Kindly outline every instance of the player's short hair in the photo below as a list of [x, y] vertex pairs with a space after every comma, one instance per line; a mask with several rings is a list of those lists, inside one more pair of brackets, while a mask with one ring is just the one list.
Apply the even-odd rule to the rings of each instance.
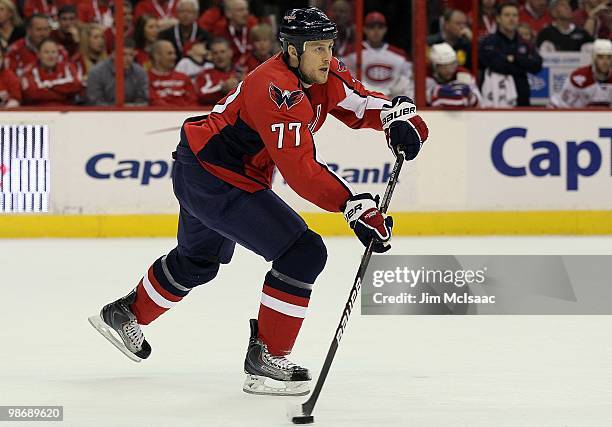
[[501, 16], [501, 15], [506, 7], [512, 7], [518, 10], [519, 10], [519, 6], [518, 3], [512, 0], [508, 0], [497, 5], [496, 10], [496, 16]]

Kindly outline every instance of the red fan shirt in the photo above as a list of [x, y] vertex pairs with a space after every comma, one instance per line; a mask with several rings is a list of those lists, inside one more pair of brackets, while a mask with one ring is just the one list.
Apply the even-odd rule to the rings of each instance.
[[149, 105], [154, 106], [172, 106], [181, 107], [197, 105], [196, 94], [190, 78], [185, 74], [175, 71], [171, 71], [167, 73], [162, 73], [152, 69], [148, 71], [149, 89]]
[[22, 78], [21, 83], [23, 92], [24, 104], [43, 106], [57, 106], [70, 105], [75, 96], [82, 90], [82, 83], [78, 77], [76, 69], [74, 65], [69, 63], [61, 63], [56, 66], [54, 70], [47, 70], [37, 65], [29, 69]]
[[220, 100], [226, 95], [222, 86], [225, 81], [233, 77], [240, 80], [238, 74], [233, 68], [228, 71], [222, 71], [209, 64], [204, 69], [196, 78], [195, 82], [197, 97], [200, 104], [205, 105], [213, 105]]

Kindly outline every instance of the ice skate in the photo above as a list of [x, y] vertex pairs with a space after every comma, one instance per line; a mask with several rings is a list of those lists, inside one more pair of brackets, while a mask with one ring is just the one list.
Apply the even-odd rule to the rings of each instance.
[[293, 363], [283, 356], [274, 356], [269, 353], [266, 345], [258, 337], [258, 324], [256, 319], [250, 319], [251, 335], [244, 365], [245, 372], [247, 375], [242, 389], [247, 393], [267, 395], [298, 396], [306, 395], [310, 392], [309, 385], [311, 378], [308, 370]]
[[147, 358], [151, 352], [151, 348], [144, 336], [135, 316], [129, 306], [135, 301], [136, 295], [135, 289], [126, 296], [103, 307], [99, 315], [89, 317], [89, 321], [92, 326], [112, 344], [130, 359], [137, 362]]

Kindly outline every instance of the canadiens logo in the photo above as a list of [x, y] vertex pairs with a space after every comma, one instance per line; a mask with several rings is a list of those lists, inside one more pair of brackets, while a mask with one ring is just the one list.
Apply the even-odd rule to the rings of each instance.
[[282, 90], [276, 86], [270, 82], [269, 91], [270, 97], [280, 110], [284, 103], [287, 107], [287, 111], [297, 104], [304, 98], [304, 93], [300, 90], [291, 91], [287, 90]]
[[338, 72], [342, 72], [347, 71], [347, 67], [343, 61], [339, 60], [338, 61]]

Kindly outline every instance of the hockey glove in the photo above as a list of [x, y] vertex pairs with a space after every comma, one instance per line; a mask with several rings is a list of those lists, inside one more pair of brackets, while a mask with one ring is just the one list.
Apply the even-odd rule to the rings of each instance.
[[393, 99], [391, 104], [385, 105], [381, 111], [381, 120], [383, 129], [385, 133], [388, 144], [396, 157], [402, 151], [405, 155], [407, 160], [411, 160], [416, 157], [422, 145], [427, 139], [429, 132], [427, 126], [421, 117], [416, 114], [416, 107], [411, 99], [405, 96], [398, 96]]
[[363, 245], [367, 247], [371, 240], [374, 239], [373, 252], [378, 253], [383, 253], [390, 249], [389, 241], [391, 237], [393, 224], [393, 219], [389, 216], [385, 217], [378, 208], [379, 197], [374, 198], [370, 193], [363, 193], [349, 197], [344, 210], [344, 217]]

